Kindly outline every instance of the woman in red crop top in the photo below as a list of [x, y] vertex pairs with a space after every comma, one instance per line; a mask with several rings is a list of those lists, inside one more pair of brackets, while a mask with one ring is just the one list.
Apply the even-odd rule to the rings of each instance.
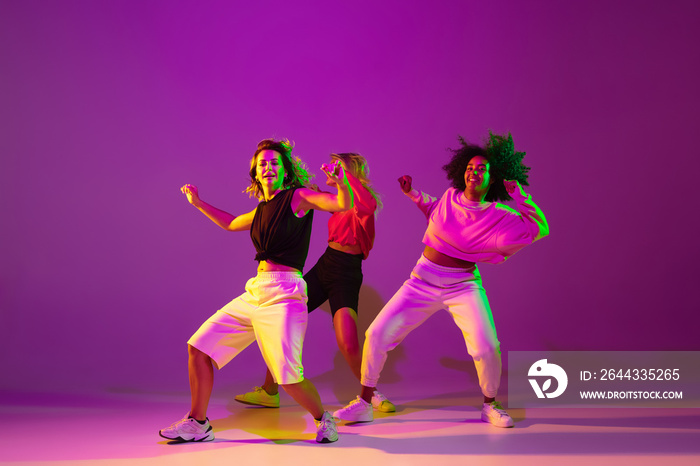
[[292, 156], [292, 145], [287, 141], [266, 140], [260, 141], [251, 161], [249, 193], [261, 201], [254, 210], [236, 217], [201, 201], [196, 186], [186, 185], [181, 189], [189, 201], [216, 224], [227, 231], [250, 231], [257, 252], [258, 274], [246, 283], [246, 292], [226, 305], [207, 320], [188, 341], [188, 364], [191, 394], [191, 409], [183, 419], [160, 431], [162, 437], [180, 442], [214, 440], [214, 435], [206, 415], [213, 384], [213, 365], [220, 369], [241, 351], [256, 340], [266, 363], [274, 377], [297, 402], [313, 415], [317, 425], [317, 442], [325, 443], [337, 441], [337, 431], [333, 417], [324, 410], [314, 385], [304, 377], [301, 355], [308, 314], [306, 288], [301, 272], [308, 250], [313, 209], [340, 212], [353, 208], [353, 196], [342, 166], [338, 164], [322, 167], [328, 178], [335, 183], [337, 194], [319, 192], [302, 187], [308, 176], [302, 163]]
[[[341, 164], [349, 182], [353, 195], [354, 205], [352, 209], [342, 212], [334, 212], [328, 223], [328, 247], [316, 264], [304, 277], [308, 287], [308, 309], [310, 313], [328, 300], [330, 305], [338, 347], [356, 377], [360, 381], [361, 349], [358, 339], [357, 323], [358, 297], [363, 278], [362, 271], [362, 260], [367, 258], [373, 246], [375, 233], [375, 212], [382, 207], [378, 194], [371, 187], [367, 162], [363, 156], [355, 153], [331, 154], [331, 162]], [[242, 403], [274, 408], [279, 407], [279, 397], [278, 388], [268, 368], [264, 384], [252, 391], [236, 396], [236, 400]], [[371, 401], [374, 408], [382, 412], [395, 412], [395, 406], [381, 393], [375, 389]], [[325, 184], [336, 187], [336, 181], [328, 177]]]

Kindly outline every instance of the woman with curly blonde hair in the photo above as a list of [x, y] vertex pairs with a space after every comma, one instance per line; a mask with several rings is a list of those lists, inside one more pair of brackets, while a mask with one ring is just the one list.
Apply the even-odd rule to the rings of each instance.
[[251, 183], [246, 191], [261, 201], [251, 212], [235, 216], [214, 207], [201, 200], [196, 186], [188, 184], [181, 188], [189, 202], [220, 227], [228, 231], [249, 231], [257, 253], [255, 259], [259, 264], [256, 276], [247, 282], [245, 292], [211, 316], [188, 341], [188, 364], [191, 393], [191, 409], [183, 419], [160, 431], [162, 437], [180, 442], [214, 440], [214, 435], [206, 415], [213, 384], [213, 365], [220, 369], [256, 339], [265, 362], [275, 379], [303, 407], [313, 415], [318, 428], [316, 441], [320, 443], [335, 442], [338, 437], [334, 419], [323, 407], [314, 385], [304, 377], [301, 356], [308, 315], [306, 285], [301, 274], [307, 257], [314, 209], [340, 213], [353, 207], [353, 196], [342, 164], [324, 165], [322, 169], [338, 190], [336, 194], [321, 193], [302, 186], [308, 177], [302, 163], [292, 155], [292, 145], [286, 140], [265, 139], [259, 143], [251, 161], [250, 175]]

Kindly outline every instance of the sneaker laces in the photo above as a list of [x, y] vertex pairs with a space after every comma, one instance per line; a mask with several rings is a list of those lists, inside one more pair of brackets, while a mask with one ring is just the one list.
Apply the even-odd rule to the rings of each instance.
[[357, 406], [364, 408], [367, 403], [359, 396], [357, 396], [356, 399], [353, 400], [349, 403], [348, 408], [352, 407]]
[[265, 388], [259, 386], [255, 386], [257, 387], [254, 387], [253, 393], [260, 393], [265, 396], [267, 397], [271, 397], [273, 398], [277, 396], [279, 394], [269, 394], [265, 389]]
[[374, 396], [380, 403], [386, 401], [388, 401], [387, 397], [380, 392], [376, 390], [374, 392]]
[[328, 424], [332, 422], [334, 424], [340, 422], [340, 418], [338, 418], [334, 416], [330, 413], [326, 411], [322, 417], [320, 421], [316, 421], [317, 427], [323, 427], [324, 429], [328, 427]]
[[168, 428], [168, 429], [172, 429], [175, 428], [180, 425], [186, 423], [189, 418], [190, 413], [188, 411], [183, 418], [171, 424]]
[[494, 401], [488, 404], [491, 406], [493, 410], [499, 414], [501, 416], [509, 416], [507, 412], [505, 411], [500, 402], [496, 401]]

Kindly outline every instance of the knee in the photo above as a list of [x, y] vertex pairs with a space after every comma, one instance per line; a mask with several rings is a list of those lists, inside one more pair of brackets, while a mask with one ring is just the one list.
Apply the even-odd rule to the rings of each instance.
[[385, 329], [380, 326], [370, 325], [365, 334], [365, 347], [370, 348], [383, 347], [390, 343], [389, 333]]
[[485, 342], [479, 345], [471, 354], [472, 358], [476, 360], [500, 358], [501, 353], [500, 348], [500, 343], [496, 341], [497, 342]]
[[380, 339], [381, 335], [373, 325], [369, 325], [371, 326], [366, 330], [365, 335], [365, 345], [371, 346], [376, 343], [377, 340]]
[[210, 358], [209, 357], [209, 356], [191, 345], [188, 344], [188, 356], [190, 360], [197, 361], [205, 361]]
[[302, 389], [303, 389], [306, 380], [305, 378], [301, 378], [301, 380], [285, 383], [279, 383], [279, 386], [283, 388], [287, 393], [292, 394], [296, 391]]

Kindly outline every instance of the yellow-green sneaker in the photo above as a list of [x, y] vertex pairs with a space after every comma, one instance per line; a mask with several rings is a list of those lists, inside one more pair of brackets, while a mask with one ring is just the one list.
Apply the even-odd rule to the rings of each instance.
[[273, 408], [279, 408], [280, 402], [279, 393], [270, 396], [262, 387], [256, 386], [253, 391], [238, 395], [235, 396], [235, 400], [242, 403], [252, 405]]
[[371, 400], [372, 405], [374, 409], [380, 412], [389, 413], [396, 411], [396, 407], [392, 402], [388, 400], [386, 396], [381, 393], [377, 390], [375, 390]]

